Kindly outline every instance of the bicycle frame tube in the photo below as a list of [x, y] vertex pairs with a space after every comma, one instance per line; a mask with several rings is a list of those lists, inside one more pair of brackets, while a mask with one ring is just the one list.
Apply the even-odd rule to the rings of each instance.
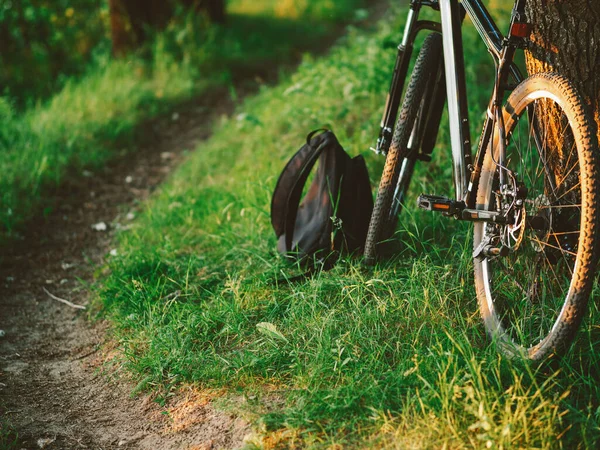
[[[461, 27], [462, 19], [460, 7], [464, 8], [489, 51], [498, 67], [503, 57], [503, 46], [504, 36], [499, 30], [486, 8], [480, 0], [462, 0], [459, 5], [459, 0], [439, 0], [443, 41], [444, 62], [445, 68], [450, 128], [450, 134], [453, 162], [456, 200], [471, 204], [470, 197], [472, 185], [467, 185], [470, 180], [469, 172], [473, 170], [467, 102]], [[517, 67], [513, 64], [511, 59], [509, 69], [516, 81], [520, 82], [523, 78]], [[491, 129], [490, 119], [488, 118], [485, 125], [485, 129]], [[489, 137], [489, 133], [485, 132], [482, 136]]]
[[446, 79], [451, 145], [452, 150], [456, 200], [465, 200], [467, 193], [467, 184], [468, 180], [467, 171], [471, 163], [470, 137], [464, 68], [461, 27], [462, 19], [458, 0], [439, 0], [442, 30], [444, 61]]
[[[515, 47], [514, 42], [506, 47], [507, 40], [499, 30], [485, 7], [480, 0], [462, 0], [462, 4], [482, 39], [486, 45], [495, 62], [497, 75], [495, 88], [489, 103], [485, 121], [479, 142], [477, 154], [465, 202], [468, 208], [476, 208], [475, 200], [481, 168], [495, 125], [496, 108], [502, 105], [494, 105], [503, 95], [509, 73], [510, 73], [518, 85], [524, 78], [519, 69], [513, 61]], [[516, 0], [511, 19], [511, 28], [516, 10], [518, 16], [523, 13], [525, 0]]]
[[462, 4], [473, 23], [480, 36], [484, 42], [489, 51], [493, 56], [496, 62], [498, 62], [500, 58], [500, 54], [502, 47], [502, 41], [504, 38], [495, 23], [491, 18], [485, 6], [478, 0], [462, 0]]

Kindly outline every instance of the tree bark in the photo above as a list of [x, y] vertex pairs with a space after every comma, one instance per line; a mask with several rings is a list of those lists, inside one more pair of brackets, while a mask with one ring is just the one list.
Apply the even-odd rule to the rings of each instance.
[[[567, 77], [574, 85], [588, 106], [600, 130], [600, 0], [528, 0], [526, 10], [528, 21], [533, 24], [532, 41], [526, 56], [527, 71], [531, 74], [546, 71], [557, 72]], [[600, 131], [597, 136], [600, 140]]]

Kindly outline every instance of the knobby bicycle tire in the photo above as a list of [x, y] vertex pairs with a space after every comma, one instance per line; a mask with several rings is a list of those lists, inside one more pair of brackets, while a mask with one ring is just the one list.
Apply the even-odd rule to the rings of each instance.
[[414, 66], [394, 131], [392, 141], [388, 151], [371, 218], [365, 245], [364, 260], [365, 264], [372, 265], [376, 261], [378, 244], [389, 238], [393, 233], [397, 222], [398, 212], [398, 207], [393, 207], [394, 196], [398, 186], [402, 186], [407, 189], [412, 175], [412, 170], [408, 171], [406, 180], [399, 179], [403, 161], [408, 156], [409, 150], [415, 154], [419, 149], [409, 149], [408, 145], [419, 115], [426, 117], [428, 112], [419, 111], [428, 106], [424, 99], [429, 99], [435, 87], [435, 81], [441, 66], [442, 56], [442, 36], [434, 32], [425, 39]]
[[[508, 255], [481, 258], [474, 261], [475, 283], [480, 311], [488, 333], [498, 345], [501, 352], [510, 356], [520, 355], [532, 360], [541, 360], [564, 351], [571, 342], [585, 313], [594, 280], [599, 239], [599, 212], [600, 164], [594, 125], [572, 85], [562, 76], [552, 73], [542, 73], [526, 78], [509, 96], [503, 114], [507, 134], [506, 167], [515, 171], [515, 183], [521, 181], [527, 192], [521, 206], [510, 224], [476, 223], [474, 233], [474, 248], [478, 248], [481, 242], [496, 240], [495, 245], [509, 246]], [[496, 163], [499, 152], [497, 129], [494, 142], [487, 151], [477, 194], [478, 208], [500, 211], [504, 201]], [[550, 114], [555, 120], [546, 120]], [[524, 138], [528, 144], [521, 145]]]

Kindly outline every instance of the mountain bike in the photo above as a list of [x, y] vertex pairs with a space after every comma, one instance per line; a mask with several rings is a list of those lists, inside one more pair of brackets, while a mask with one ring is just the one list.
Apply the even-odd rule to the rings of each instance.
[[[592, 288], [597, 260], [596, 250], [599, 240], [598, 210], [600, 203], [597, 193], [600, 186], [598, 147], [594, 125], [582, 101], [569, 81], [557, 73], [541, 73], [525, 78], [514, 61], [515, 53], [526, 46], [532, 29], [525, 19], [525, 0], [516, 0], [512, 10], [508, 34], [503, 35], [480, 0], [412, 0], [398, 54], [375, 152], [387, 155], [377, 194], [365, 247], [365, 262], [373, 265], [381, 245], [393, 235], [417, 162], [430, 161], [435, 144], [444, 106], [447, 101], [453, 165], [454, 197], [421, 194], [416, 202], [420, 208], [474, 223], [474, 275], [479, 308], [488, 333], [503, 353], [539, 360], [564, 351], [572, 340], [584, 315]], [[495, 63], [495, 79], [476, 153], [472, 158], [461, 29], [465, 14], [469, 16]], [[421, 31], [429, 31], [418, 55], [401, 105], [401, 99], [416, 36]], [[418, 19], [423, 6], [439, 11], [440, 22]]]

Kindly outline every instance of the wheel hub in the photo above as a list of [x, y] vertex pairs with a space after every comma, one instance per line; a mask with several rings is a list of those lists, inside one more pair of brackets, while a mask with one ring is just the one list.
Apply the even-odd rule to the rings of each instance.
[[543, 252], [545, 247], [543, 244], [547, 242], [552, 228], [552, 213], [551, 204], [546, 195], [540, 194], [533, 200], [531, 209], [533, 213], [531, 223], [531, 228], [535, 229], [536, 239], [531, 239], [531, 245], [536, 252]]

